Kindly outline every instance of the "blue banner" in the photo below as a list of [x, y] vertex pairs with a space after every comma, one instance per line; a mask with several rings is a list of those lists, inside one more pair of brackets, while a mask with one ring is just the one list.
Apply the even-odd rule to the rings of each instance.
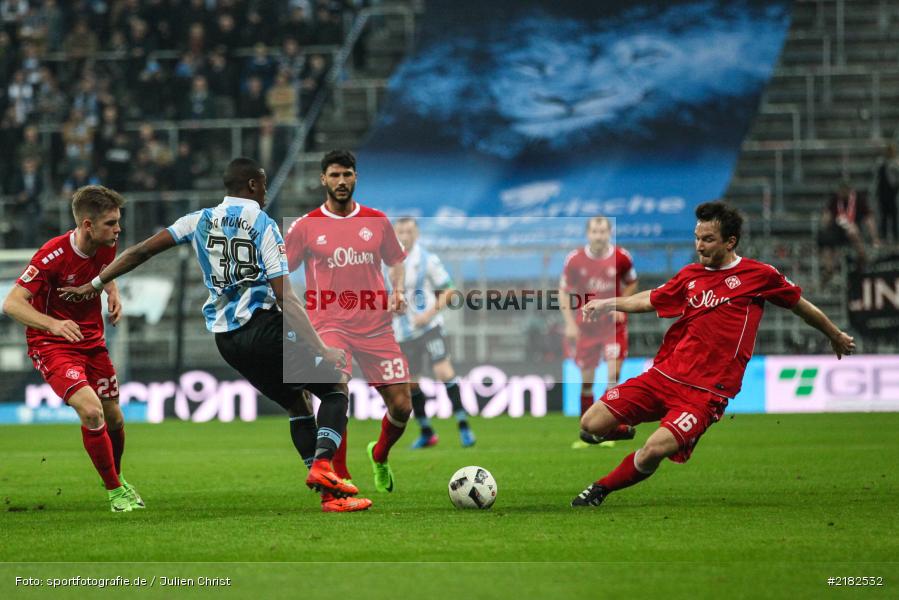
[[[380, 121], [359, 154], [358, 199], [392, 215], [434, 216], [443, 236], [454, 230], [464, 231], [469, 217], [480, 216], [498, 223], [492, 234], [502, 236], [502, 217], [511, 231], [552, 228], [544, 218], [604, 215], [616, 218], [618, 242], [692, 239], [694, 205], [720, 196], [729, 181], [741, 144], [781, 49], [789, 21], [789, 3], [784, 0], [583, 1], [460, 0], [450, 3], [428, 3], [417, 51], [394, 73]], [[553, 241], [582, 243], [582, 225], [573, 235], [562, 231]]]

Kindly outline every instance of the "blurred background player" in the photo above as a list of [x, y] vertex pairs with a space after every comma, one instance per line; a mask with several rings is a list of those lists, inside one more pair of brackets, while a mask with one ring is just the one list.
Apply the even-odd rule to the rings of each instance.
[[64, 286], [88, 284], [115, 256], [120, 227], [121, 208], [125, 201], [117, 192], [101, 186], [91, 185], [79, 189], [73, 194], [72, 207], [76, 228], [45, 243], [37, 252], [4, 301], [3, 308], [5, 313], [26, 327], [28, 353], [35, 367], [57, 395], [76, 411], [81, 422], [83, 444], [107, 490], [112, 512], [125, 512], [146, 507], [139, 494], [121, 475], [121, 461], [125, 446], [124, 418], [120, 408], [117, 377], [106, 347], [100, 295], [105, 290], [111, 325], [115, 325], [122, 313], [117, 286], [110, 282], [83, 298], [58, 292]]
[[[342, 351], [325, 346], [312, 327], [299, 300], [290, 287], [283, 241], [276, 223], [262, 209], [266, 200], [267, 178], [264, 170], [252, 159], [236, 158], [228, 165], [223, 180], [228, 194], [218, 206], [189, 213], [164, 230], [128, 249], [93, 280], [77, 288], [63, 290], [74, 295], [88, 295], [176, 244], [192, 243], [210, 295], [203, 308], [208, 330], [214, 333], [216, 344], [223, 358], [261, 392], [285, 408], [290, 416], [291, 437], [295, 447], [309, 469], [306, 484], [322, 493], [322, 510], [326, 512], [350, 512], [367, 509], [372, 501], [362, 498], [350, 498], [359, 491], [333, 473], [331, 461], [346, 429], [348, 398], [335, 382], [340, 378], [334, 367], [343, 366], [346, 360]], [[292, 382], [301, 376], [316, 380], [308, 386], [321, 399], [317, 427], [304, 393], [304, 385], [284, 382], [285, 349], [298, 345], [282, 343], [285, 314], [289, 328], [311, 347], [300, 346], [290, 351], [288, 364], [295, 365], [300, 372], [292, 374]], [[321, 357], [323, 363], [313, 370], [317, 357]]]
[[[637, 276], [630, 254], [624, 249], [611, 243], [611, 223], [605, 216], [595, 216], [587, 222], [587, 245], [571, 252], [566, 258], [560, 282], [560, 303], [565, 324], [565, 337], [569, 347], [574, 346], [574, 361], [581, 373], [580, 413], [582, 417], [594, 402], [593, 388], [596, 370], [602, 357], [606, 361], [608, 372], [608, 384], [610, 388], [617, 384], [622, 363], [626, 358], [628, 349], [627, 318], [625, 314], [616, 312], [611, 316], [606, 315], [592, 322], [585, 322], [580, 310], [570, 306], [571, 296], [596, 298], [627, 297], [637, 290]], [[611, 432], [604, 441], [582, 431], [579, 439], [572, 444], [573, 449], [585, 448], [592, 444], [614, 445], [613, 439], [632, 439], [635, 433], [632, 427], [623, 427], [615, 432]]]
[[393, 318], [393, 329], [397, 340], [410, 365], [412, 409], [421, 429], [420, 437], [411, 445], [414, 450], [438, 444], [438, 437], [425, 411], [425, 397], [417, 382], [426, 361], [435, 378], [444, 384], [457, 422], [462, 446], [469, 447], [475, 444], [475, 437], [468, 422], [468, 415], [463, 406], [457, 377], [451, 361], [443, 328], [443, 319], [440, 313], [446, 302], [446, 291], [453, 288], [452, 280], [438, 256], [424, 248], [418, 241], [419, 231], [415, 218], [403, 217], [395, 222], [394, 229], [407, 254], [405, 261], [405, 287], [409, 301], [406, 312]]
[[572, 506], [598, 506], [611, 493], [650, 478], [665, 457], [677, 463], [686, 463], [704, 432], [722, 417], [729, 400], [739, 393], [745, 368], [751, 357], [766, 301], [787, 308], [827, 336], [838, 359], [855, 350], [854, 339], [839, 329], [822, 311], [801, 296], [801, 289], [770, 265], [738, 256], [734, 251], [741, 237], [743, 218], [736, 210], [721, 202], [699, 204], [696, 210], [695, 247], [700, 262], [687, 265], [663, 286], [628, 297], [592, 300], [583, 308], [587, 319], [615, 310], [629, 313], [656, 312], [660, 318], [679, 318], [667, 332], [650, 370], [606, 392], [581, 418], [582, 429], [600, 437], [624, 424], [632, 425], [660, 419], [660, 425], [639, 450], [627, 456], [613, 471], [590, 485], [571, 502]]
[[[405, 311], [403, 262], [405, 254], [388, 219], [382, 212], [362, 205], [353, 200], [356, 178], [356, 158], [348, 150], [333, 150], [322, 158], [320, 181], [326, 192], [325, 202], [321, 206], [295, 221], [287, 231], [287, 252], [290, 271], [305, 266], [307, 308], [313, 325], [326, 344], [346, 351], [347, 359], [344, 383], [349, 380], [354, 356], [367, 382], [378, 390], [387, 407], [379, 438], [367, 445], [367, 454], [372, 466], [376, 490], [391, 493], [394, 488], [394, 474], [388, 462], [389, 451], [403, 433], [411, 413], [411, 405], [408, 364], [393, 335], [391, 313]], [[346, 464], [346, 435], [334, 460], [335, 472], [345, 479], [351, 479]], [[388, 295], [382, 274], [382, 262], [388, 266], [392, 290]]]

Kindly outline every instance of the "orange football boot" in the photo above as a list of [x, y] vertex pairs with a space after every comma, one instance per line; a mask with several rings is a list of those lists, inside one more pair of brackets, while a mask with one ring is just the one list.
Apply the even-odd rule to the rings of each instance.
[[356, 495], [359, 492], [357, 487], [336, 475], [332, 469], [330, 461], [323, 459], [315, 461], [309, 471], [307, 478], [305, 482], [308, 487], [322, 493], [329, 493], [339, 498]]
[[339, 498], [329, 493], [323, 493], [321, 504], [323, 512], [354, 512], [366, 510], [372, 505], [372, 501], [366, 498], [351, 497]]

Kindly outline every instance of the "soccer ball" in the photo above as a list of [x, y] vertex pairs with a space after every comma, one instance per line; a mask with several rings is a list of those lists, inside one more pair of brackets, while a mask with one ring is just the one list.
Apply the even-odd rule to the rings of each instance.
[[497, 485], [495, 479], [489, 471], [479, 466], [466, 466], [455, 472], [451, 478], [448, 485], [449, 498], [457, 508], [467, 508], [488, 509], [494, 504], [497, 492]]

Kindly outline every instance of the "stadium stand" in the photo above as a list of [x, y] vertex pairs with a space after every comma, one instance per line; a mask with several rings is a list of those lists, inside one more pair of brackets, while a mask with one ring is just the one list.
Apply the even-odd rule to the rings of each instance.
[[[812, 300], [830, 314], [846, 321], [846, 271], [822, 286], [816, 241], [821, 213], [827, 199], [844, 180], [874, 199], [875, 169], [885, 145], [899, 134], [899, 74], [895, 27], [898, 15], [893, 3], [870, 0], [847, 2], [843, 0], [802, 0], [794, 3], [791, 27], [779, 62], [762, 101], [755, 123], [744, 142], [734, 176], [724, 196], [752, 217], [753, 230], [747, 244], [750, 253], [769, 261], [800, 281]], [[765, 352], [815, 352], [823, 350], [818, 340], [790, 320], [790, 315], [767, 314], [759, 342]]]

